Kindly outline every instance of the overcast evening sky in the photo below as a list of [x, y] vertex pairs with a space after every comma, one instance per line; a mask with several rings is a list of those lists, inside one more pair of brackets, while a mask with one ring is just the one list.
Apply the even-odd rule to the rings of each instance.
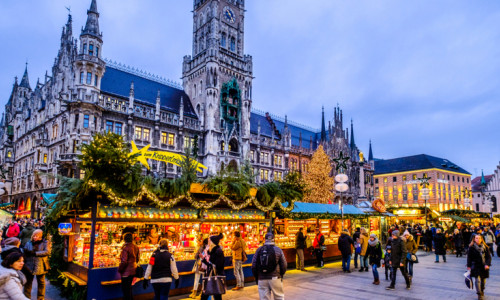
[[[373, 142], [374, 157], [386, 159], [423, 153], [448, 159], [477, 176], [483, 168], [486, 175], [493, 172], [500, 160], [500, 1], [410, 1], [246, 0], [245, 53], [252, 55], [254, 64], [253, 106], [320, 129], [321, 105], [325, 106], [327, 120], [333, 119], [333, 110], [338, 102], [344, 113], [344, 125], [348, 126], [350, 117], [354, 120], [356, 144], [367, 156], [369, 140]], [[192, 52], [192, 0], [97, 0], [104, 43], [102, 53], [104, 57], [180, 82], [183, 56]], [[73, 17], [73, 33], [77, 38], [85, 21], [91, 0], [0, 1], [0, 32], [2, 39], [0, 50], [0, 104], [3, 112], [16, 75], [21, 79], [27, 59], [31, 86], [51, 68], [58, 51], [61, 30], [67, 19], [66, 7], [70, 6]]]

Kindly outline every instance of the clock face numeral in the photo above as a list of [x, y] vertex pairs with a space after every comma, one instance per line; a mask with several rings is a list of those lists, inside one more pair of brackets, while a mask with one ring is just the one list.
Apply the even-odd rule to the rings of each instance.
[[231, 9], [230, 10], [229, 8], [225, 10], [224, 15], [227, 20], [232, 23], [236, 22], [235, 21], [235, 16]]

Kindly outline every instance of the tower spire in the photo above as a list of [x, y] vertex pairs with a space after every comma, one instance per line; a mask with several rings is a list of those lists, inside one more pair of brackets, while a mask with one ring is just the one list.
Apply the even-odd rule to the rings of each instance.
[[486, 181], [484, 176], [484, 172], [482, 168], [481, 181], [481, 186], [486, 186]]
[[83, 30], [82, 31], [81, 35], [91, 35], [97, 37], [101, 40], [102, 36], [99, 30], [99, 21], [98, 23], [99, 14], [97, 10], [97, 7], [96, 0], [92, 0], [90, 8], [87, 12], [87, 19], [86, 24]]
[[325, 142], [326, 140], [326, 131], [325, 126], [324, 109], [324, 105], [322, 108], [322, 115], [321, 132], [321, 142]]
[[27, 68], [28, 62], [26, 62], [26, 65], [23, 77], [22, 78], [20, 85], [20, 87], [24, 87], [30, 89], [31, 89], [29, 83], [28, 71]]
[[354, 150], [356, 147], [354, 138], [353, 121], [351, 117], [351, 127], [350, 144], [351, 150]]
[[373, 157], [372, 144], [370, 139], [369, 146], [369, 154], [368, 159], [369, 161], [373, 161]]

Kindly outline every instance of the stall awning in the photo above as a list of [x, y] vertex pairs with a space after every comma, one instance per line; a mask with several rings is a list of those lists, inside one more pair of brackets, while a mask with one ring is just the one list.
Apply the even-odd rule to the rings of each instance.
[[468, 219], [481, 218], [486, 219], [490, 219], [490, 215], [488, 213], [478, 212], [470, 210], [451, 209], [453, 210], [449, 210], [441, 212], [441, 214], [448, 216], [452, 215]]
[[[290, 212], [293, 214], [328, 214], [341, 216], [341, 211], [337, 204], [324, 204], [314, 203], [298, 202], [294, 202], [294, 209]], [[344, 205], [343, 209], [344, 211], [344, 215], [364, 215], [363, 211], [356, 207], [352, 205]], [[288, 206], [287, 202], [282, 206]]]
[[55, 202], [57, 194], [42, 193], [42, 198], [45, 203], [49, 205], [51, 205]]
[[7, 203], [2, 203], [0, 204], [0, 208], [4, 208], [13, 206], [15, 205], [11, 202]]
[[443, 217], [447, 217], [452, 219], [454, 221], [465, 223], [469, 223], [472, 221], [470, 220], [469, 219], [454, 215], [443, 215]]

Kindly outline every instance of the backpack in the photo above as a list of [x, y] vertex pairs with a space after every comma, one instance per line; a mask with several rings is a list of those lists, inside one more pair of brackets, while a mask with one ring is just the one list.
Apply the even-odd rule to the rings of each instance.
[[277, 266], [276, 257], [273, 245], [264, 245], [260, 250], [258, 259], [257, 260], [257, 268], [261, 273], [265, 274], [269, 274], [275, 271]]

